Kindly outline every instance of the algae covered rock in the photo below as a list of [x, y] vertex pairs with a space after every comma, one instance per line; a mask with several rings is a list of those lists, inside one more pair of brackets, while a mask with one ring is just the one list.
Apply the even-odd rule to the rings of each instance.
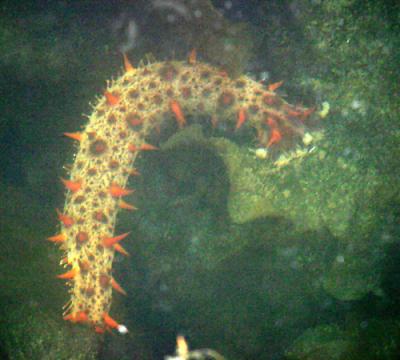
[[344, 328], [334, 324], [321, 325], [307, 330], [299, 337], [295, 341], [286, 353], [287, 358], [291, 360], [314, 360], [324, 359], [328, 360], [343, 359], [366, 360], [384, 359], [393, 360], [398, 359], [399, 349], [398, 343], [400, 334], [399, 325], [398, 321], [386, 319], [376, 319], [372, 318], [357, 322], [353, 321], [349, 322]]
[[89, 334], [87, 328], [66, 329], [62, 326], [63, 324], [57, 317], [52, 314], [42, 310], [39, 305], [31, 302], [21, 306], [8, 306], [2, 309], [2, 324], [0, 327], [0, 333], [2, 340], [3, 350], [6, 351], [10, 359], [41, 359], [45, 360], [58, 359], [85, 360], [93, 360], [97, 359], [97, 347], [96, 334], [93, 333]]
[[350, 340], [338, 326], [334, 325], [322, 325], [316, 328], [310, 329], [303, 333], [295, 342], [287, 353], [287, 358], [291, 360], [317, 360], [321, 359], [330, 360], [336, 360], [343, 359], [343, 356], [347, 354], [351, 344]]
[[368, 236], [378, 221], [377, 211], [380, 202], [384, 197], [376, 198], [383, 181], [373, 169], [365, 170], [353, 162], [329, 153], [329, 146], [321, 144], [311, 153], [304, 153], [305, 156], [294, 159], [283, 166], [279, 167], [253, 159], [236, 145], [224, 139], [212, 140], [227, 167], [230, 184], [230, 191], [228, 199], [228, 210], [232, 220], [238, 224], [264, 217], [282, 217], [290, 221], [298, 231], [319, 230], [325, 229], [339, 240], [338, 252], [331, 269], [324, 277], [324, 288], [335, 297], [342, 300], [352, 300], [360, 298], [370, 291], [379, 292], [380, 269], [370, 265], [378, 263], [382, 258], [383, 243]]
[[283, 218], [294, 226], [295, 231], [301, 232], [318, 231], [327, 231], [338, 240], [337, 255], [333, 254], [333, 260], [328, 271], [324, 272], [322, 283], [326, 291], [338, 299], [343, 300], [359, 299], [370, 291], [379, 293], [380, 269], [371, 265], [381, 262], [383, 244], [368, 235], [375, 227], [378, 219], [377, 214], [380, 202], [384, 200], [385, 196], [376, 197], [381, 192], [382, 180], [373, 168], [365, 169], [351, 159], [336, 154], [330, 150], [333, 146], [321, 136], [311, 148], [297, 148], [274, 159], [259, 160], [248, 148], [238, 145], [226, 138], [205, 138], [199, 125], [195, 125], [175, 135], [164, 145], [163, 150], [196, 143], [208, 149], [213, 149], [224, 163], [229, 184], [229, 190], [227, 198], [227, 211], [233, 223], [242, 224], [264, 218]]
[[[327, 228], [334, 235], [338, 237], [344, 236], [349, 230], [358, 198], [364, 198], [373, 194], [378, 182], [376, 174], [371, 170], [367, 173], [344, 159], [328, 153], [329, 149], [323, 145], [318, 145], [311, 151], [299, 148], [290, 154], [281, 156], [277, 161], [261, 161], [251, 156], [250, 152], [225, 139], [220, 139], [211, 141], [227, 166], [230, 183], [230, 190], [228, 207], [231, 218], [236, 223], [243, 223], [267, 216], [283, 216], [293, 222], [299, 230]], [[369, 222], [369, 217], [364, 221]]]

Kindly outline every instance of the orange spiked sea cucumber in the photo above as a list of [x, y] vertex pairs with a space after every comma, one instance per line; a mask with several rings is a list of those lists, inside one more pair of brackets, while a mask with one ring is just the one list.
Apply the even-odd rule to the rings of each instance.
[[80, 143], [70, 174], [70, 178], [63, 181], [67, 189], [66, 204], [63, 212], [58, 211], [61, 227], [60, 235], [49, 239], [60, 244], [66, 252], [62, 263], [69, 266], [66, 273], [58, 277], [69, 281], [71, 298], [63, 317], [74, 322], [89, 323], [100, 333], [116, 324], [109, 315], [113, 291], [118, 283], [112, 277], [112, 265], [115, 251], [124, 251], [120, 244], [128, 234], [116, 236], [114, 231], [117, 214], [120, 208], [136, 209], [125, 204], [120, 198], [132, 192], [126, 186], [132, 165], [142, 151], [158, 149], [151, 142], [161, 127], [162, 122], [170, 121], [177, 131], [187, 123], [191, 115], [204, 114], [218, 118], [218, 125], [222, 122], [230, 123], [232, 128], [254, 127], [265, 145], [276, 146], [278, 132], [284, 136], [290, 129], [295, 136], [300, 136], [299, 127], [308, 110], [289, 105], [271, 89], [245, 76], [232, 79], [219, 69], [207, 64], [196, 61], [183, 62], [173, 61], [155, 63], [137, 68], [130, 66], [120, 78], [110, 83], [103, 97], [98, 100], [86, 126], [81, 133], [65, 133]]

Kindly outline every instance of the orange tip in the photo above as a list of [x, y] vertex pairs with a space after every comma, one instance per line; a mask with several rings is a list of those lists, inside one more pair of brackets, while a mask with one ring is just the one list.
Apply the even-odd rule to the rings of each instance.
[[140, 146], [135, 145], [133, 144], [129, 144], [128, 149], [131, 152], [135, 152], [140, 151]]
[[105, 324], [110, 328], [115, 329], [121, 334], [126, 334], [129, 332], [126, 326], [121, 324], [119, 324], [106, 313], [104, 311], [103, 315], [103, 319]]
[[74, 323], [81, 322], [87, 322], [88, 320], [88, 315], [83, 311], [78, 311], [78, 312], [73, 314], [73, 313], [67, 315], [62, 318], [65, 320], [70, 321]]
[[126, 54], [127, 53], [123, 53], [124, 67], [126, 72], [129, 73], [134, 71], [134, 68], [130, 62]]
[[155, 146], [150, 144], [144, 143], [143, 144], [139, 146], [132, 144], [131, 143], [128, 147], [129, 151], [134, 152], [141, 151], [145, 151], [158, 150], [158, 147]]
[[127, 294], [125, 290], [116, 282], [114, 278], [111, 278], [111, 282], [110, 282], [112, 287], [118, 292], [126, 296]]
[[72, 279], [77, 275], [77, 271], [75, 269], [71, 269], [73, 270], [67, 271], [67, 272], [63, 274], [57, 275], [57, 278], [62, 279]]
[[150, 144], [144, 143], [140, 146], [140, 150], [149, 151], [154, 150], [158, 150], [158, 147], [155, 146]]
[[195, 48], [193, 49], [192, 49], [188, 57], [188, 63], [192, 65], [196, 64], [197, 60], [197, 52]]
[[126, 202], [121, 199], [119, 202], [119, 207], [122, 209], [133, 211], [133, 210], [137, 210], [138, 209], [134, 206]]
[[47, 238], [47, 240], [51, 241], [55, 243], [60, 243], [66, 241], [67, 238], [65, 234], [64, 233], [60, 233], [60, 234], [53, 236]]
[[134, 190], [126, 189], [121, 187], [114, 183], [112, 183], [109, 189], [109, 191], [112, 197], [120, 197], [128, 195], [134, 192]]
[[67, 189], [74, 193], [81, 189], [82, 184], [81, 183], [80, 181], [76, 181], [68, 180], [61, 178], [60, 178], [64, 185]]
[[131, 255], [118, 243], [115, 243], [114, 246], [115, 251], [116, 251], [127, 257]]
[[128, 232], [117, 236], [103, 239], [103, 245], [106, 247], [110, 247], [127, 237], [130, 233], [131, 232]]
[[246, 110], [244, 108], [240, 108], [238, 112], [237, 118], [236, 129], [239, 129], [243, 124], [246, 120], [247, 119]]
[[278, 81], [280, 82], [271, 83], [273, 84], [268, 85], [268, 90], [270, 91], [274, 91], [280, 87], [283, 83], [283, 81]]
[[110, 92], [106, 91], [105, 90], [104, 94], [106, 98], [108, 104], [112, 106], [114, 106], [118, 104], [119, 102], [119, 97]]
[[82, 133], [78, 132], [71, 133], [69, 132], [64, 132], [63, 134], [68, 137], [75, 140], [80, 141], [82, 140]]
[[183, 113], [182, 109], [179, 103], [175, 100], [171, 100], [170, 105], [170, 109], [173, 113], [175, 117], [178, 124], [179, 128], [183, 128], [186, 124], [186, 120]]
[[267, 147], [269, 147], [272, 145], [276, 144], [281, 141], [282, 137], [282, 135], [278, 129], [276, 128], [272, 128], [271, 131], [269, 142], [268, 141]]
[[59, 219], [63, 224], [67, 228], [72, 226], [74, 223], [74, 222], [72, 218], [62, 213], [57, 209], [56, 210], [57, 214]]
[[106, 313], [104, 311], [103, 315], [103, 319], [106, 325], [110, 327], [110, 328], [117, 329], [119, 325], [117, 322]]

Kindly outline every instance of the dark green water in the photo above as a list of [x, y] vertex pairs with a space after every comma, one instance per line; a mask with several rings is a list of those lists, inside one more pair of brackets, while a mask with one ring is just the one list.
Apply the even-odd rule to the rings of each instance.
[[[397, 359], [400, 353], [400, 254], [400, 150], [399, 91], [400, 7], [396, 1], [317, 0], [243, 1], [138, 0], [134, 1], [3, 1], [0, 5], [0, 245], [0, 359], [161, 359], [174, 353], [176, 335], [185, 334], [192, 349], [212, 348], [230, 359]], [[91, 111], [90, 103], [105, 90], [106, 80], [121, 74], [122, 52], [126, 52], [134, 64], [151, 60], [184, 60], [193, 47], [197, 49], [199, 60], [221, 67], [233, 77], [243, 73], [267, 84], [283, 80], [285, 84], [277, 91], [287, 102], [316, 108], [316, 114], [329, 106], [329, 115], [310, 124], [311, 131], [323, 131], [323, 138], [304, 147], [308, 154], [273, 172], [273, 161], [255, 158], [256, 143], [251, 135], [220, 129], [189, 127], [180, 138], [172, 138], [160, 152], [142, 156], [136, 164], [142, 175], [131, 182], [136, 191], [130, 200], [141, 210], [119, 216], [117, 233], [131, 231], [133, 235], [124, 246], [133, 255], [128, 259], [116, 258], [113, 269], [129, 297], [114, 296], [113, 309], [130, 329], [129, 335], [110, 334], [100, 337], [84, 326], [72, 325], [62, 320], [62, 305], [69, 299], [65, 286], [58, 280], [60, 251], [45, 239], [58, 231], [55, 209], [64, 206], [64, 191], [58, 177], [66, 175], [64, 166], [73, 162], [74, 146], [61, 133], [78, 131]], [[200, 123], [210, 120], [201, 116], [189, 120]]]

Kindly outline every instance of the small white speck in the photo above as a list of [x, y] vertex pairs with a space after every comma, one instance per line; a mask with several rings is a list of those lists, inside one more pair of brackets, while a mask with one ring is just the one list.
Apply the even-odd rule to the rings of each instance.
[[351, 104], [351, 108], [355, 110], [359, 109], [362, 105], [361, 101], [357, 99], [356, 99], [354, 100], [353, 100]]
[[336, 261], [339, 263], [344, 263], [345, 261], [344, 257], [343, 255], [339, 255], [336, 257]]
[[265, 71], [261, 72], [260, 71], [259, 77], [260, 81], [264, 82], [268, 81], [269, 77], [270, 77], [269, 72]]
[[128, 333], [128, 330], [126, 326], [121, 324], [119, 326], [118, 324], [117, 330], [119, 333], [124, 335]]

